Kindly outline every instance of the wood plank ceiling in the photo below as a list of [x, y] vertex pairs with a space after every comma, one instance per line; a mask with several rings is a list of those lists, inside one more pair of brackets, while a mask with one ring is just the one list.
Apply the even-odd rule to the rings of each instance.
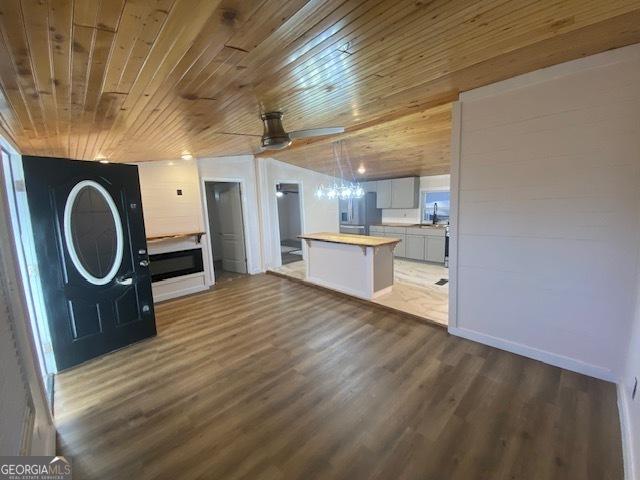
[[[92, 159], [105, 156], [113, 161], [137, 161], [176, 158], [185, 151], [201, 157], [257, 152], [262, 128], [258, 115], [265, 110], [284, 110], [287, 130], [339, 125], [346, 126], [345, 143], [355, 162], [369, 162], [368, 177], [444, 171], [448, 159], [448, 138], [445, 125], [450, 106], [427, 110], [450, 102], [462, 91], [548, 65], [640, 41], [640, 0], [327, 0], [1, 0], [0, 11], [0, 128], [27, 154]], [[328, 146], [324, 138], [272, 156], [326, 172]]]

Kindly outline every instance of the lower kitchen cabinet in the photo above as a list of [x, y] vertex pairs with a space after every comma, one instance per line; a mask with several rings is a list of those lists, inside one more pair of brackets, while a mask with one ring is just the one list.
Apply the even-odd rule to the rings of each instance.
[[437, 229], [431, 230], [426, 228], [414, 227], [406, 227], [374, 226], [370, 228], [370, 235], [391, 238], [397, 238], [402, 241], [394, 248], [394, 257], [405, 258], [415, 260], [439, 263], [444, 263], [445, 259], [445, 234], [444, 230]]
[[426, 252], [425, 259], [426, 261], [443, 263], [445, 256], [445, 237], [429, 237], [425, 237], [426, 241]]
[[425, 260], [425, 239], [428, 238], [420, 235], [411, 235], [407, 234], [405, 242], [405, 257], [410, 259], [419, 260]]

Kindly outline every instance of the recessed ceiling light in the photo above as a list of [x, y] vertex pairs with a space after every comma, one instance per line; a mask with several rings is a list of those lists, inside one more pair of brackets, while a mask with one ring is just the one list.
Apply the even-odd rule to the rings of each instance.
[[364, 174], [366, 171], [365, 167], [363, 166], [365, 165], [361, 165], [358, 169], [359, 170], [357, 170], [359, 174]]
[[192, 159], [193, 158], [192, 154], [188, 153], [184, 153], [186, 154], [182, 154], [181, 158], [183, 159], [181, 160], [187, 160], [187, 161]]
[[99, 163], [106, 164], [110, 163], [109, 160], [105, 159], [101, 159], [100, 158]]

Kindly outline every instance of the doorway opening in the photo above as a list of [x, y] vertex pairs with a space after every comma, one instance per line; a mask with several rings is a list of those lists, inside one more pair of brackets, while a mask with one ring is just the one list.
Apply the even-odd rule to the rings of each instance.
[[242, 202], [241, 182], [212, 181], [205, 181], [205, 191], [210, 239], [212, 264], [215, 283], [228, 281], [236, 279], [247, 274], [247, 264]]
[[280, 246], [281, 264], [286, 265], [303, 260], [302, 241], [297, 237], [302, 234], [301, 223], [300, 189], [298, 184], [294, 183], [281, 183], [276, 185], [276, 190]]

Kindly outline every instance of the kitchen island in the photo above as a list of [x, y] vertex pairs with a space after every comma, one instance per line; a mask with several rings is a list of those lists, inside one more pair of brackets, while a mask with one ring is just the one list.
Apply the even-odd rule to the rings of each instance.
[[364, 299], [370, 300], [384, 294], [391, 292], [394, 278], [393, 251], [395, 247], [401, 240], [397, 238], [380, 237], [322, 232], [302, 235], [298, 236], [307, 243], [306, 268], [306, 280], [312, 283]]

